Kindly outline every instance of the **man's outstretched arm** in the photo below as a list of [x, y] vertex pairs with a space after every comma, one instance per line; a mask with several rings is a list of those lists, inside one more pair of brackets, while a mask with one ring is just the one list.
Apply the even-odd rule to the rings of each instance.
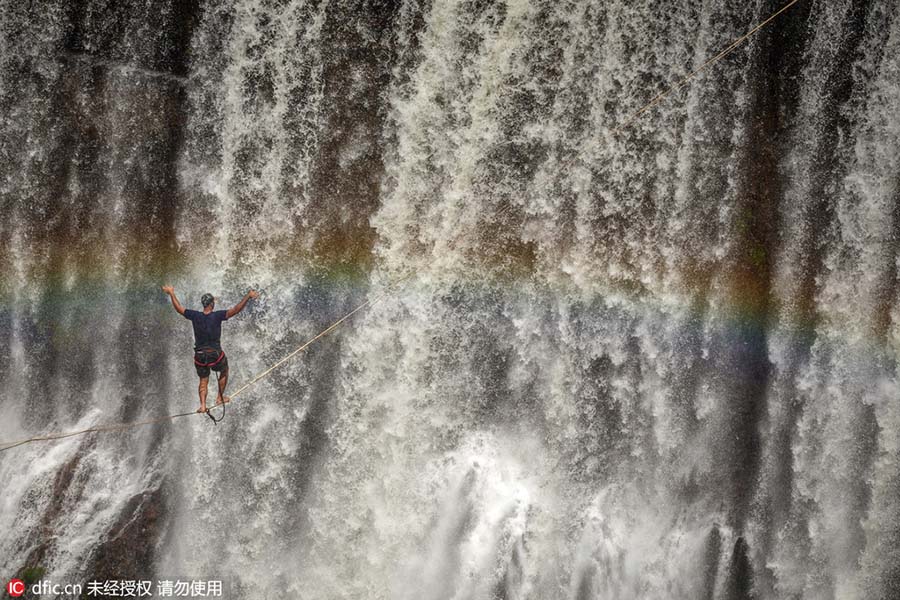
[[252, 289], [243, 297], [243, 298], [240, 302], [228, 310], [226, 314], [226, 319], [229, 319], [241, 312], [245, 308], [246, 304], [251, 298], [256, 299], [259, 295], [259, 293]]
[[185, 311], [184, 307], [180, 303], [175, 294], [173, 286], [162, 286], [162, 290], [170, 296], [171, 301], [174, 308], [179, 314], [183, 315]]

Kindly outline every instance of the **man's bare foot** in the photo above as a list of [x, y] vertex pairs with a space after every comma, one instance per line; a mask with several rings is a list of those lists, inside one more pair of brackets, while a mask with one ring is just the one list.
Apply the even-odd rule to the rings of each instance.
[[225, 396], [227, 397], [218, 396], [216, 401], [215, 404], [216, 406], [225, 404], [226, 403], [230, 402], [230, 397]]
[[203, 413], [207, 412], [207, 408], [205, 405], [201, 405], [201, 407], [197, 409], [196, 413]]

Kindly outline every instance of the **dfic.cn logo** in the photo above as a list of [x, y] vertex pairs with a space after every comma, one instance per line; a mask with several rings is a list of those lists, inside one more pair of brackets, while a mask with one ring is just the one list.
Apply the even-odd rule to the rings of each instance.
[[11, 579], [7, 585], [7, 591], [10, 596], [17, 597], [21, 596], [24, 594], [26, 586], [23, 580], [17, 579]]

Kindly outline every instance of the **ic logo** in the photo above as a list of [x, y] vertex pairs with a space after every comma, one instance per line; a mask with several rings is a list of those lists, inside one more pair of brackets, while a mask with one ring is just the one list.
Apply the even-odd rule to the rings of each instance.
[[23, 595], [25, 591], [26, 586], [23, 580], [17, 579], [13, 579], [8, 582], [7, 586], [7, 591], [11, 597], [18, 597]]

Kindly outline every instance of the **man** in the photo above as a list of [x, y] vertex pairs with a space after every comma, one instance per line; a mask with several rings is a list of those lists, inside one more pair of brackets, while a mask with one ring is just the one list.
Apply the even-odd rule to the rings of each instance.
[[221, 323], [241, 312], [251, 298], [256, 299], [259, 293], [251, 289], [238, 304], [227, 310], [214, 311], [215, 299], [211, 294], [204, 294], [201, 299], [202, 312], [184, 308], [176, 297], [173, 286], [162, 286], [162, 290], [169, 295], [174, 309], [186, 318], [192, 321], [195, 340], [195, 349], [194, 361], [197, 373], [200, 378], [199, 390], [200, 406], [198, 413], [207, 413], [206, 399], [210, 370], [218, 372], [218, 394], [215, 405], [223, 405], [229, 400], [224, 394], [228, 379], [228, 361], [221, 347]]

